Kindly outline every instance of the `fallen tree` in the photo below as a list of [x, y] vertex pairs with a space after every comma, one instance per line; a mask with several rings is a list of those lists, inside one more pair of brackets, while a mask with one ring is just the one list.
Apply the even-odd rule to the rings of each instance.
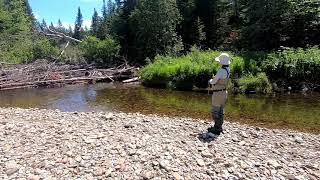
[[6, 90], [24, 88], [48, 87], [63, 86], [67, 84], [86, 83], [106, 82], [121, 81], [136, 78], [135, 76], [137, 73], [137, 68], [128, 66], [124, 64], [115, 68], [103, 69], [98, 69], [93, 66], [87, 65], [76, 65], [58, 64], [54, 62], [49, 62], [46, 60], [38, 60], [33, 63], [21, 65], [4, 65], [0, 64], [0, 90]]

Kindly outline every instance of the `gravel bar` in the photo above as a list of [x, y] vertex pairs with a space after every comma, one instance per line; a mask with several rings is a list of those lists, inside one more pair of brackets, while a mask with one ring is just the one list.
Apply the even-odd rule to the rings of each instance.
[[7, 108], [0, 108], [0, 179], [25, 179], [29, 180], [48, 179], [149, 179], [159, 180], [163, 179], [190, 180], [199, 179], [203, 180], [210, 179], [312, 179], [320, 179], [320, 135], [311, 134], [288, 130], [275, 130], [225, 122], [225, 133], [213, 139], [204, 139], [203, 134], [210, 125], [206, 122], [198, 119], [170, 117], [155, 115], [144, 115], [137, 113], [130, 114], [113, 112], [64, 112], [53, 110]]

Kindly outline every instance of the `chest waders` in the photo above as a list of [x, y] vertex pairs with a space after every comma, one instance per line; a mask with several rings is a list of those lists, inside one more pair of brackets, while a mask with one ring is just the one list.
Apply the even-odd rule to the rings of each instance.
[[230, 74], [229, 70], [225, 67], [221, 68], [227, 71], [227, 78], [223, 79], [219, 79], [216, 84], [212, 87], [213, 94], [212, 95], [212, 107], [211, 111], [212, 115], [212, 118], [214, 122], [214, 126], [208, 129], [209, 131], [215, 134], [219, 134], [223, 131], [222, 127], [224, 120], [224, 107], [226, 103], [228, 94], [227, 90], [228, 84], [228, 82], [230, 78]]

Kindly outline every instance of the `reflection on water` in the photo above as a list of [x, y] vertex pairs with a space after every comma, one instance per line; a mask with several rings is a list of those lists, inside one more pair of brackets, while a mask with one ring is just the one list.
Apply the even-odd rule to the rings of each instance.
[[[59, 109], [63, 111], [110, 111], [139, 112], [146, 114], [163, 114], [171, 116], [184, 116], [205, 119], [210, 119], [210, 110], [211, 96], [205, 93], [172, 91], [163, 89], [155, 89], [145, 88], [138, 85], [100, 84], [90, 86], [75, 86], [66, 88], [54, 89], [34, 89], [0, 92], [0, 107], [21, 107], [25, 108], [32, 107]], [[295, 94], [291, 95], [262, 96], [254, 95], [247, 96], [243, 95], [230, 95], [226, 109], [226, 115], [228, 120], [270, 127], [281, 128], [289, 128], [318, 133], [320, 132], [320, 94], [310, 94], [305, 96], [301, 94]]]

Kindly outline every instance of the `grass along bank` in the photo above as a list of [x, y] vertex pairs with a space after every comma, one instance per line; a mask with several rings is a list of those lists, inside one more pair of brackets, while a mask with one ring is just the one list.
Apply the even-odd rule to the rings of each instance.
[[[286, 90], [289, 86], [294, 88], [294, 90], [299, 90], [309, 84], [309, 88], [318, 89], [320, 82], [320, 51], [318, 47], [314, 47], [309, 49], [292, 49], [271, 53], [249, 53], [237, 54], [230, 52], [232, 59], [231, 69], [232, 77], [232, 82], [230, 88], [234, 88], [244, 92], [249, 92], [253, 91], [261, 93], [266, 93], [271, 92], [271, 82], [273, 82], [275, 87], [281, 86]], [[201, 88], [206, 88], [208, 80], [218, 71], [219, 64], [214, 62], [213, 58], [219, 55], [222, 52], [214, 51], [203, 51], [193, 48], [190, 53], [179, 57], [167, 56], [157, 56], [152, 63], [144, 67], [140, 72], [141, 77], [144, 85], [155, 87], [168, 87], [180, 90], [189, 90], [194, 87]]]

